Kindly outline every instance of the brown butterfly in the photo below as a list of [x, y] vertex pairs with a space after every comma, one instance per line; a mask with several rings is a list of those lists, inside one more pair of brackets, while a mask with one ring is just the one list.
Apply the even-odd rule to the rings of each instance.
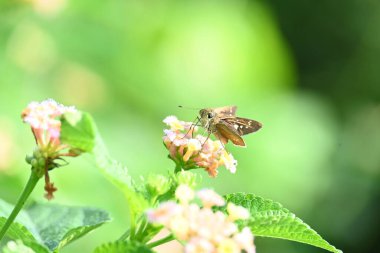
[[253, 120], [244, 118], [236, 117], [235, 115], [237, 107], [235, 106], [225, 106], [226, 107], [200, 109], [199, 113], [198, 122], [207, 130], [209, 135], [214, 134], [221, 142], [224, 146], [229, 140], [236, 145], [245, 147], [246, 145], [244, 141], [241, 136], [254, 132], [258, 131], [262, 126], [260, 122]]

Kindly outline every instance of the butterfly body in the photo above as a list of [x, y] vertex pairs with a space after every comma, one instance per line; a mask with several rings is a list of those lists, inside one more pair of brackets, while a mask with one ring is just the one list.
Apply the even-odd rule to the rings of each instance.
[[202, 126], [207, 130], [209, 134], [214, 134], [224, 145], [230, 140], [234, 145], [246, 147], [244, 140], [241, 136], [254, 132], [258, 131], [263, 125], [259, 122], [254, 120], [238, 117], [235, 115], [237, 107], [235, 106], [225, 106], [225, 107], [201, 109], [199, 112], [199, 121]]

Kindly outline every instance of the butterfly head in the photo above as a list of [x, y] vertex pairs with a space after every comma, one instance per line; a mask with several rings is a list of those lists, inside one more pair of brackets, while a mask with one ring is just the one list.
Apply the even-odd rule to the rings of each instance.
[[215, 112], [211, 109], [201, 109], [199, 112], [201, 118], [204, 119], [210, 120], [211, 119], [215, 117]]
[[199, 112], [201, 125], [205, 127], [209, 126], [212, 120], [215, 118], [216, 114], [214, 110], [212, 109], [201, 109]]

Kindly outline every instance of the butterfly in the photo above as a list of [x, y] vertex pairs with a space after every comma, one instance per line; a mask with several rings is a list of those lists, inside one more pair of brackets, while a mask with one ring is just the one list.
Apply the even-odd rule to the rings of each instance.
[[210, 108], [201, 109], [199, 112], [198, 122], [206, 129], [209, 135], [214, 134], [221, 142], [224, 146], [230, 140], [234, 145], [245, 147], [246, 145], [242, 137], [241, 136], [255, 132], [259, 130], [263, 126], [260, 122], [253, 120], [245, 118], [238, 117], [235, 115], [237, 108], [236, 106], [224, 106], [226, 107]]

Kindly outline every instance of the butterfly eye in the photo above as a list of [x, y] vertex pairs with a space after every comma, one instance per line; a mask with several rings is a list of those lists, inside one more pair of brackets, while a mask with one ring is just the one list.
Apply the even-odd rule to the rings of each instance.
[[210, 119], [213, 117], [212, 113], [208, 113], [207, 117]]

